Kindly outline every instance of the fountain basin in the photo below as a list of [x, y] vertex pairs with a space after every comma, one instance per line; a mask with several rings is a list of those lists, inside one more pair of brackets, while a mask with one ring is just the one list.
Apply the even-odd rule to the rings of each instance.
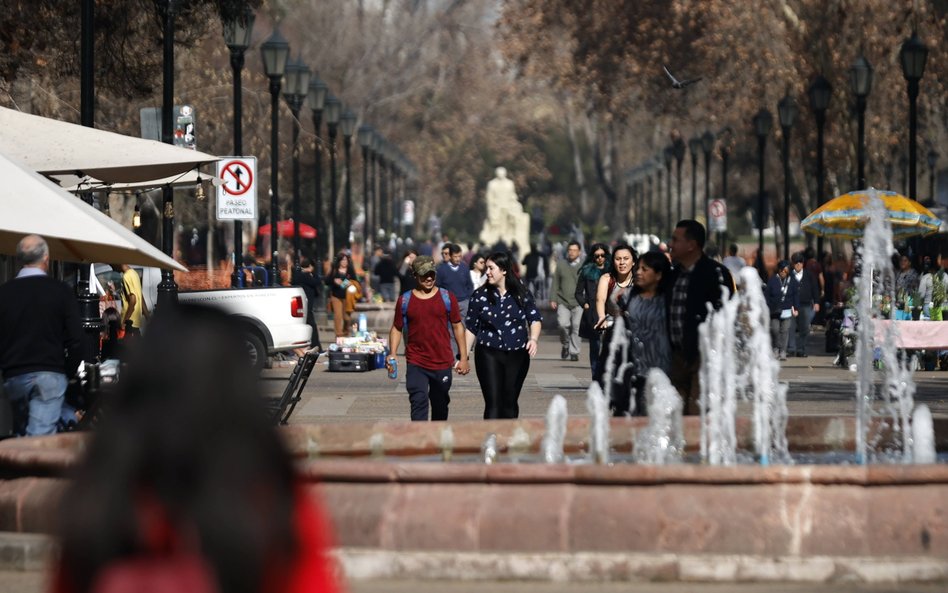
[[[783, 557], [928, 557], [944, 568], [948, 559], [948, 464], [917, 465], [769, 466], [743, 465], [724, 467], [684, 464], [670, 466], [500, 463], [495, 465], [411, 461], [413, 457], [438, 455], [444, 422], [291, 426], [282, 430], [303, 478], [321, 498], [334, 522], [337, 542], [349, 550], [471, 552], [708, 554]], [[11, 440], [0, 442], [0, 531], [51, 533], [56, 507], [85, 436], [71, 435]], [[854, 419], [834, 417], [791, 417], [787, 433], [792, 451], [853, 450]], [[530, 451], [537, 452], [543, 432], [543, 420], [453, 422], [454, 454], [477, 453], [487, 433], [495, 433], [501, 452], [518, 426], [530, 436]], [[612, 450], [628, 451], [633, 434], [645, 426], [646, 419], [612, 419], [610, 429]], [[575, 454], [585, 449], [589, 419], [570, 419], [564, 449]], [[948, 419], [934, 419], [937, 451], [948, 450]], [[740, 449], [749, 449], [753, 431], [746, 419], [739, 419], [737, 432]], [[698, 442], [698, 419], [685, 418], [685, 439], [691, 448]], [[382, 440], [385, 459], [370, 458]]]

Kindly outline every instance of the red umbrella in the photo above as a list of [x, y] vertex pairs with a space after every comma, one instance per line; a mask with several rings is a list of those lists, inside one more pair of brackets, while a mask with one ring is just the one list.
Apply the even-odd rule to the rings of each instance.
[[[279, 237], [290, 237], [294, 236], [294, 220], [282, 220], [277, 223]], [[317, 232], [315, 228], [310, 225], [300, 222], [299, 226], [301, 238], [310, 239], [316, 238]], [[259, 235], [270, 235], [271, 231], [271, 225], [267, 224], [259, 227], [258, 232]]]

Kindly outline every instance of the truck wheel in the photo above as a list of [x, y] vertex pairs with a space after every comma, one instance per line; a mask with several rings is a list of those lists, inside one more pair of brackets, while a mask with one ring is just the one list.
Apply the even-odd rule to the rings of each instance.
[[267, 349], [263, 342], [257, 334], [253, 332], [248, 332], [244, 334], [245, 346], [247, 350], [249, 362], [252, 368], [256, 371], [262, 370], [267, 359]]

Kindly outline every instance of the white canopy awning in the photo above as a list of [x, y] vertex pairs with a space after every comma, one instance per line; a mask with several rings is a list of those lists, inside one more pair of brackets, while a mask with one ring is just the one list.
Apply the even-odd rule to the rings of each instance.
[[197, 151], [162, 143], [82, 126], [0, 107], [0, 152], [33, 170], [46, 175], [60, 175], [69, 174], [91, 177], [106, 184], [139, 182], [177, 176], [203, 164], [218, 161], [218, 157]]
[[186, 268], [125, 227], [50, 181], [0, 153], [0, 177], [4, 180], [0, 187], [0, 252], [12, 256], [20, 239], [29, 234], [42, 235], [49, 245], [51, 258], [72, 262], [102, 262], [135, 264], [187, 271]]

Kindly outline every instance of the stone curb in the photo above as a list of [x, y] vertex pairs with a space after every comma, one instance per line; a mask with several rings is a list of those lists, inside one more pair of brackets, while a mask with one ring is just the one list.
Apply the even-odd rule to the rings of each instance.
[[356, 581], [380, 580], [523, 581], [550, 582], [653, 582], [784, 583], [948, 583], [948, 560], [923, 557], [812, 557], [727, 555], [628, 554], [591, 552], [567, 554], [541, 553], [396, 552], [374, 549], [341, 548], [334, 552], [349, 580]]
[[47, 535], [41, 534], [5, 532], [0, 532], [0, 570], [7, 571], [38, 571], [46, 569], [52, 557], [57, 553], [58, 545], [54, 539]]
[[[838, 582], [876, 584], [893, 583], [948, 583], [948, 560], [920, 557], [772, 557], [741, 555], [626, 554], [591, 552], [567, 554], [555, 553], [518, 553], [414, 552], [371, 549], [341, 548], [333, 552], [348, 579], [354, 581], [385, 580], [411, 580], [577, 582], [709, 582], [732, 583], [768, 582], [777, 583], [829, 583]], [[0, 571], [44, 571], [59, 548], [55, 538], [47, 535], [0, 532]]]

